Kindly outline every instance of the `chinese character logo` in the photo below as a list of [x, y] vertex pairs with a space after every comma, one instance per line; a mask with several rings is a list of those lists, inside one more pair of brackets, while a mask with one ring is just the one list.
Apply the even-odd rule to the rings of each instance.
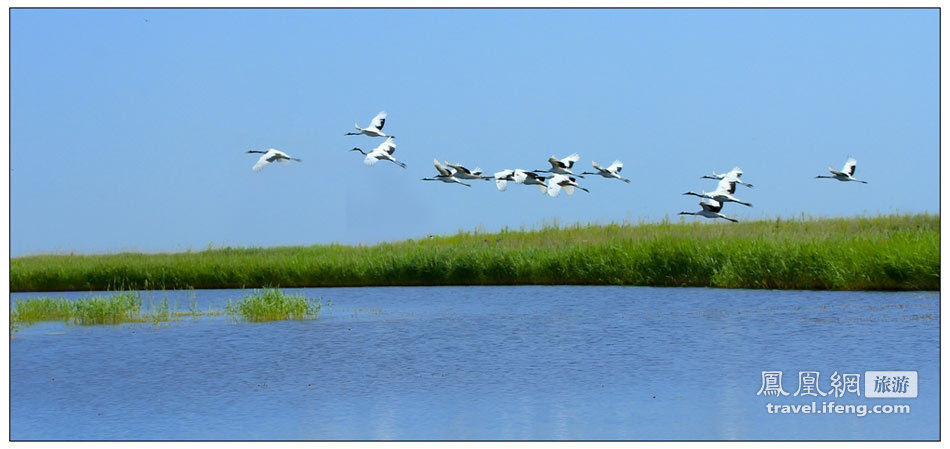
[[848, 374], [848, 373], [839, 375], [836, 370], [831, 376], [831, 384], [832, 390], [828, 393], [833, 393], [835, 397], [841, 397], [848, 393], [855, 393], [855, 395], [860, 396], [860, 374]]
[[824, 396], [828, 394], [827, 392], [822, 392], [818, 387], [818, 379], [820, 375], [818, 371], [799, 371], [799, 389], [794, 394], [794, 396], [804, 396], [808, 395], [813, 396]]
[[908, 392], [909, 380], [907, 376], [895, 376], [877, 375], [874, 380], [874, 393], [894, 393], [903, 394]]
[[917, 371], [866, 371], [864, 375], [864, 384], [865, 397], [870, 398], [914, 398], [918, 396], [918, 375]]
[[777, 396], [787, 396], [790, 394], [782, 389], [782, 371], [762, 371], [762, 386], [756, 395]]

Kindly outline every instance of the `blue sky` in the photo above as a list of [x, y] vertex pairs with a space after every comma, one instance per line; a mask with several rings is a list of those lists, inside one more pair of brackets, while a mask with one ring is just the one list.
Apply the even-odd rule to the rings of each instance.
[[[740, 165], [753, 189], [738, 188], [737, 195], [754, 208], [728, 204], [723, 212], [742, 220], [781, 216], [831, 216], [939, 210], [939, 14], [937, 10], [12, 10], [11, 15], [11, 255], [55, 252], [177, 251], [215, 246], [263, 246], [326, 243], [370, 243], [476, 229], [531, 228], [556, 219], [559, 223], [679, 220], [678, 211], [699, 211], [698, 198], [679, 195], [688, 190], [713, 190], [716, 182], [698, 177]], [[434, 174], [433, 156], [493, 172], [508, 168], [543, 169], [549, 156], [581, 153], [580, 169], [621, 159], [633, 184], [591, 177], [579, 181], [592, 192], [549, 199], [533, 187], [513, 185], [499, 193], [490, 181], [467, 187], [419, 181]], [[350, 147], [374, 148], [381, 139], [345, 135], [357, 121], [363, 126], [381, 109], [389, 112], [385, 130], [398, 136], [396, 157], [409, 165], [407, 170], [385, 162], [368, 168]], [[257, 157], [244, 151], [274, 147], [305, 162], [250, 171]], [[869, 185], [813, 179], [830, 165], [839, 168], [850, 154], [859, 160], [855, 176]]]

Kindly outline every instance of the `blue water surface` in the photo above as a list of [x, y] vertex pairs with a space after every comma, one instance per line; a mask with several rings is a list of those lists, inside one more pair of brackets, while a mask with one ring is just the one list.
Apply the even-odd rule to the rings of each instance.
[[[186, 318], [157, 327], [150, 323], [98, 326], [39, 323], [20, 330], [10, 344], [10, 438], [14, 440], [193, 440], [437, 440], [939, 439], [939, 294], [935, 292], [825, 292], [623, 287], [501, 286], [292, 289], [324, 303], [318, 320], [246, 323], [223, 317]], [[919, 372], [918, 398], [882, 399], [864, 397], [865, 370], [906, 370]], [[910, 405], [909, 414], [769, 414], [765, 404], [806, 404], [833, 401], [838, 404]], [[167, 299], [175, 308], [223, 309], [225, 303], [249, 292], [238, 290], [142, 292], [146, 306]], [[818, 389], [829, 393], [832, 373], [861, 373], [861, 395], [797, 396], [799, 371], [819, 371]], [[759, 396], [763, 370], [783, 372], [782, 386], [789, 396]], [[92, 295], [86, 292], [49, 294], [74, 298]], [[12, 301], [43, 294], [12, 294]]]

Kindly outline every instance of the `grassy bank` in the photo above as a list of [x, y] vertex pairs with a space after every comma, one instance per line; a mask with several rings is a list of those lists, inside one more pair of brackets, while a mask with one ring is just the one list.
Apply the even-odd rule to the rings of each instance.
[[747, 288], [872, 290], [939, 290], [939, 217], [934, 215], [891, 215], [874, 217], [794, 220], [781, 219], [732, 223], [687, 222], [628, 225], [549, 227], [532, 231], [505, 230], [498, 233], [462, 233], [452, 236], [366, 246], [325, 245], [302, 247], [258, 248], [230, 248], [172, 254], [44, 255], [11, 259], [11, 291], [63, 291], [72, 290], [296, 287], [420, 285], [491, 285], [538, 284], [696, 286]]

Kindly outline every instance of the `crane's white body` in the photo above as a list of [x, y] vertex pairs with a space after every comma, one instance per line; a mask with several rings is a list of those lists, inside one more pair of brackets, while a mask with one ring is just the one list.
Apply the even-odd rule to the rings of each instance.
[[516, 184], [533, 185], [537, 186], [543, 196], [548, 189], [548, 185], [544, 183], [545, 177], [529, 171], [518, 168], [513, 170], [505, 170], [495, 173], [495, 185], [498, 186], [498, 190], [505, 191], [508, 187], [508, 181], [512, 181]]
[[591, 162], [593, 167], [598, 171], [596, 172], [585, 172], [581, 174], [585, 175], [587, 174], [598, 175], [608, 178], [618, 179], [630, 184], [630, 179], [621, 178], [620, 172], [623, 167], [623, 163], [616, 159], [612, 164], [605, 168], [601, 166], [594, 161]]
[[576, 182], [576, 178], [561, 174], [554, 174], [548, 182], [547, 194], [552, 197], [557, 197], [562, 189], [569, 195], [573, 195], [575, 187], [589, 193], [589, 190], [579, 186]]
[[348, 133], [345, 135], [366, 135], [372, 137], [395, 137], [393, 136], [388, 136], [382, 132], [387, 115], [386, 111], [380, 111], [372, 120], [370, 126], [366, 128], [362, 128], [357, 124], [354, 125], [359, 132], [353, 133]]
[[735, 181], [727, 178], [720, 180], [717, 190], [710, 192], [706, 192], [704, 191], [700, 194], [692, 192], [687, 192], [682, 195], [691, 195], [714, 200], [721, 203], [726, 202], [735, 202], [752, 208], [752, 203], [743, 202], [734, 196], [732, 195], [735, 191]]
[[510, 181], [514, 181], [514, 175], [515, 171], [510, 169], [506, 169], [499, 172], [494, 173], [494, 179], [497, 187], [499, 191], [505, 191], [507, 188], [507, 183]]
[[541, 194], [546, 194], [548, 186], [545, 182], [546, 178], [533, 172], [520, 169], [507, 169], [494, 174], [496, 185], [501, 192], [507, 190], [507, 182], [512, 181], [518, 184], [531, 185], [536, 185], [539, 189]]
[[734, 222], [738, 222], [738, 220], [725, 216], [720, 212], [724, 203], [706, 198], [703, 198], [699, 203], [703, 210], [696, 212], [680, 212], [679, 215], [691, 215], [702, 216], [708, 218], [722, 218]]
[[542, 176], [530, 171], [520, 169], [516, 169], [513, 176], [516, 183], [520, 184], [537, 186], [541, 193], [544, 194], [548, 191], [548, 184], [546, 184], [547, 177]]
[[422, 178], [422, 180], [427, 181], [441, 181], [447, 183], [457, 183], [466, 186], [471, 187], [471, 185], [462, 182], [454, 176], [456, 172], [455, 170], [450, 170], [445, 167], [439, 162], [437, 158], [434, 158], [433, 161], [435, 167], [440, 174], [436, 176], [431, 178]]
[[368, 153], [357, 147], [350, 150], [351, 151], [358, 151], [365, 155], [364, 164], [371, 166], [382, 160], [390, 161], [405, 169], [407, 165], [395, 159], [392, 155], [394, 154], [396, 146], [392, 136], [390, 136], [373, 150]]
[[723, 174], [717, 174], [714, 170], [711, 176], [707, 175], [700, 177], [707, 179], [714, 179], [718, 180], [729, 179], [739, 184], [742, 184], [752, 189], [753, 185], [745, 182], [740, 179], [744, 172], [737, 166], [731, 170]]
[[535, 172], [544, 173], [561, 174], [579, 177], [583, 178], [583, 176], [574, 174], [571, 169], [576, 162], [579, 161], [579, 156], [576, 152], [564, 158], [558, 159], [553, 155], [549, 158], [549, 162], [551, 165], [551, 170], [534, 170]]
[[261, 153], [262, 155], [257, 162], [252, 168], [253, 171], [259, 171], [268, 164], [275, 162], [285, 164], [292, 160], [302, 162], [300, 159], [294, 158], [281, 151], [272, 148], [265, 151], [253, 150], [246, 151], [249, 153]]
[[446, 167], [450, 167], [455, 170], [454, 175], [456, 178], [463, 179], [470, 179], [489, 180], [494, 178], [485, 176], [482, 175], [482, 169], [477, 166], [474, 170], [470, 170], [460, 164], [454, 164], [444, 161]]
[[856, 160], [853, 158], [849, 157], [840, 172], [829, 166], [828, 169], [832, 176], [816, 176], [816, 178], [822, 178], [835, 179], [839, 181], [846, 182], [851, 181], [863, 183], [868, 183], [865, 181], [859, 180], [853, 177], [853, 175], [856, 169]]

